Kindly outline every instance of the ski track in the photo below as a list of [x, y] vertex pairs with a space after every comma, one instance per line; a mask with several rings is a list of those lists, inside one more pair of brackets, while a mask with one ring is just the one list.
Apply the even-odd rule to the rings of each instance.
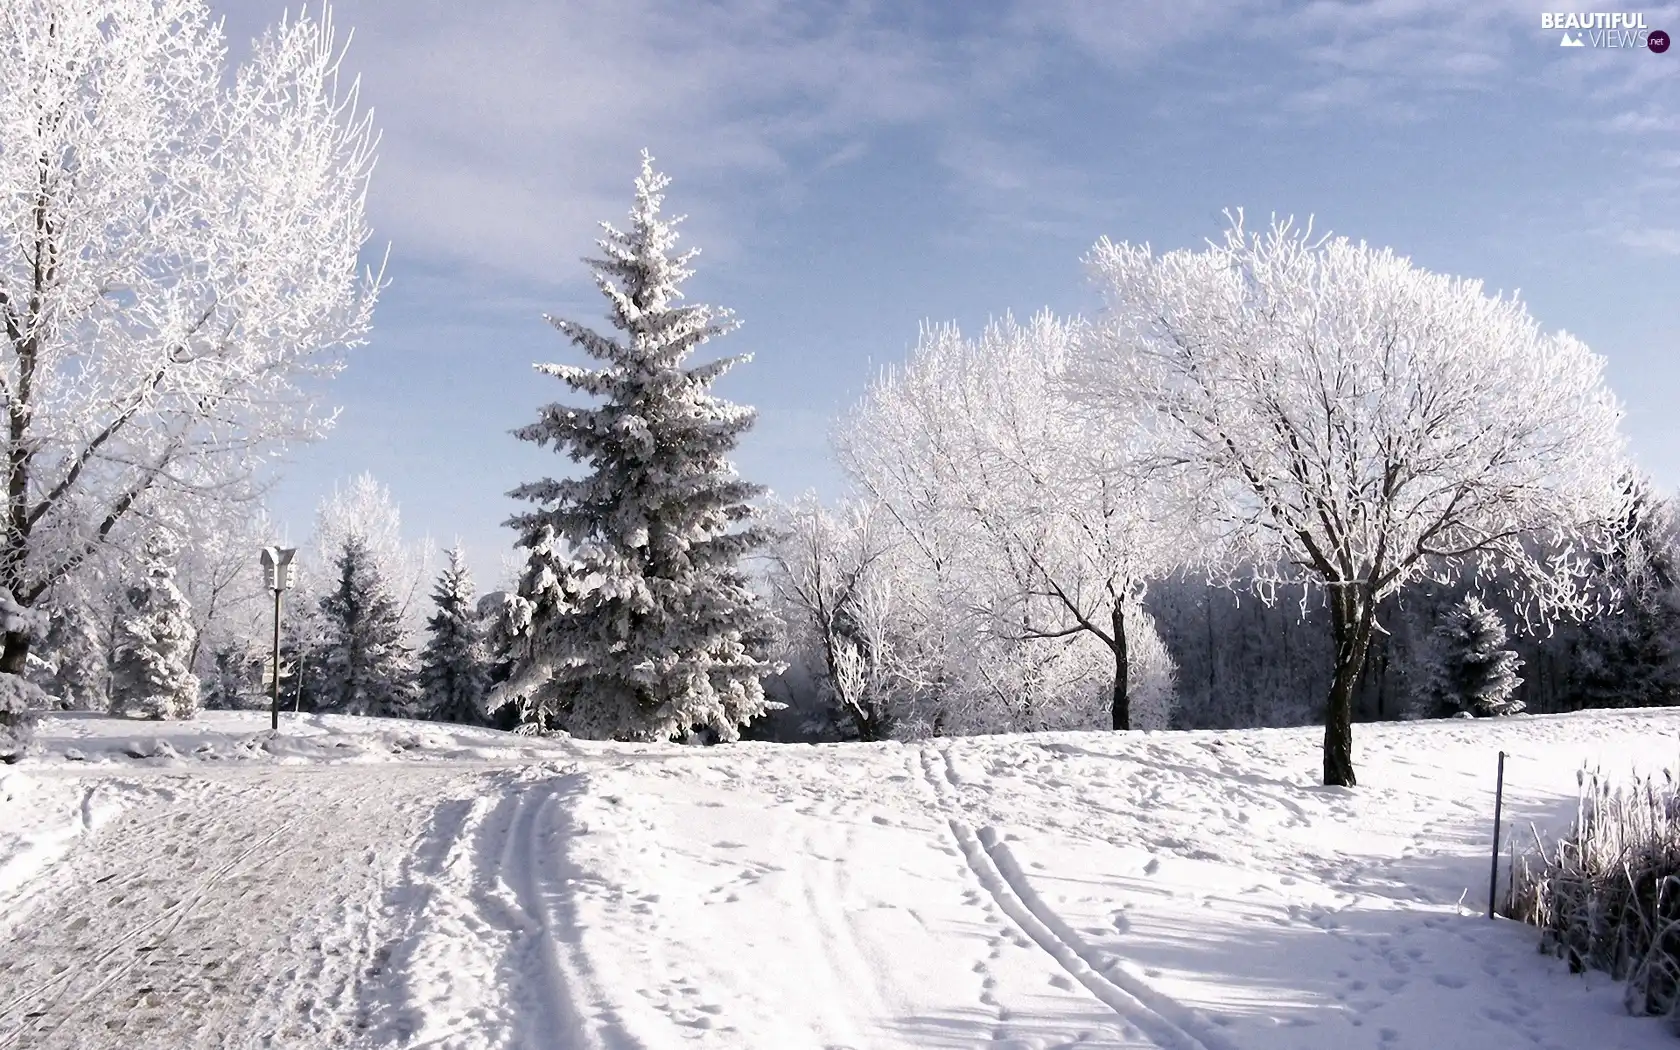
[[436, 815], [416, 854], [386, 898], [400, 932], [393, 937], [387, 981], [369, 995], [377, 1003], [369, 1037], [377, 1044], [444, 1050], [637, 1050], [581, 952], [571, 898], [576, 879], [566, 861], [564, 843], [571, 832], [568, 801], [585, 790], [587, 778], [574, 770], [536, 769], [490, 775], [477, 785], [478, 796]]
[[1021, 930], [1095, 997], [1126, 1022], [1138, 1029], [1162, 1050], [1237, 1050], [1232, 1043], [1189, 1009], [1127, 974], [1119, 961], [1107, 958], [1084, 943], [1038, 896], [994, 827], [971, 828], [961, 817], [960, 780], [947, 749], [926, 745], [918, 751], [924, 777], [969, 868], [996, 906]]
[[[373, 938], [382, 883], [411, 844], [409, 831], [431, 807], [424, 788], [453, 774], [415, 770], [370, 779], [351, 770], [283, 769], [212, 781], [181, 775], [150, 776], [139, 782], [140, 803], [92, 835], [104, 848], [73, 854], [34, 894], [30, 913], [13, 928], [0, 963], [0, 1050], [117, 1045], [130, 1048], [341, 1046], [362, 1026], [360, 988], [382, 965]], [[335, 811], [323, 821], [314, 786], [328, 787]]]

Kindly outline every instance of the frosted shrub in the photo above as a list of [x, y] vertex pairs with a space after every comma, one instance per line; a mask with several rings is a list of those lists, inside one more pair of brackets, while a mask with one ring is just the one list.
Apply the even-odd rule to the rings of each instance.
[[1624, 1001], [1631, 1013], [1670, 1016], [1680, 1033], [1680, 856], [1680, 788], [1669, 770], [1658, 777], [1635, 778], [1630, 786], [1618, 790], [1597, 772], [1581, 771], [1577, 820], [1567, 834], [1551, 845], [1537, 840], [1533, 851], [1515, 858], [1506, 914], [1541, 928], [1540, 951], [1566, 959], [1573, 973], [1595, 968], [1627, 982]]

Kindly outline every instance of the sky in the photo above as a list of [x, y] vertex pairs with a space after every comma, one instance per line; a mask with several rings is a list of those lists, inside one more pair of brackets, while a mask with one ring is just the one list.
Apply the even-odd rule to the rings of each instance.
[[[1241, 0], [976, 0], [968, 3], [775, 0], [346, 0], [333, 7], [337, 26], [355, 31], [342, 68], [356, 76], [383, 136], [369, 199], [372, 261], [390, 253], [373, 335], [327, 392], [342, 414], [330, 438], [289, 453], [270, 502], [290, 541], [307, 540], [317, 503], [338, 483], [366, 470], [390, 487], [409, 535], [462, 544], [481, 583], [494, 583], [512, 549], [510, 488], [567, 469], [567, 461], [509, 435], [570, 391], [531, 364], [585, 359], [542, 319], [547, 313], [602, 326], [606, 309], [585, 264], [602, 219], [623, 226], [642, 148], [673, 178], [665, 208], [685, 216], [683, 245], [702, 248], [687, 299], [733, 309], [743, 326], [701, 353], [755, 355], [718, 385], [721, 395], [758, 407], [761, 419], [738, 451], [741, 473], [783, 495], [845, 492], [827, 443], [830, 428], [886, 365], [903, 360], [928, 320], [977, 329], [1005, 312], [1092, 315], [1099, 306], [1081, 259], [1099, 237], [1179, 249], [1220, 236], [1225, 209], [1312, 218], [1315, 229], [1394, 248], [1427, 269], [1482, 279], [1488, 291], [1519, 292], [1543, 327], [1573, 332], [1606, 358], [1636, 462], [1666, 489], [1680, 479], [1680, 49], [1562, 47], [1540, 12], [1590, 9], [1483, 0], [1376, 0], [1295, 4]], [[238, 48], [284, 12], [273, 0], [212, 0]], [[1680, 33], [1680, 4], [1636, 7], [1648, 28]]]

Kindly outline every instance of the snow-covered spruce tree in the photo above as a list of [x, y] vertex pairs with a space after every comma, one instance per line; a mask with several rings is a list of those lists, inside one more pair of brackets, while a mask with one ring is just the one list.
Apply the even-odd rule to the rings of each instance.
[[1436, 717], [1449, 717], [1461, 714], [1484, 717], [1519, 714], [1525, 705], [1513, 695], [1523, 680], [1516, 673], [1522, 665], [1517, 653], [1506, 648], [1507, 630], [1498, 613], [1472, 594], [1449, 609], [1434, 632], [1433, 647], [1425, 653], [1426, 669], [1422, 701], [1423, 713]]
[[737, 563], [767, 541], [749, 501], [763, 490], [740, 479], [728, 458], [756, 412], [712, 395], [711, 384], [745, 356], [685, 367], [699, 345], [734, 328], [729, 312], [702, 305], [676, 305], [694, 250], [674, 255], [677, 222], [660, 218], [661, 192], [669, 182], [644, 151], [627, 232], [603, 223], [602, 258], [588, 260], [621, 337], [605, 336], [573, 321], [548, 319], [600, 367], [542, 364], [537, 369], [600, 401], [592, 407], [546, 406], [538, 422], [514, 431], [519, 439], [553, 447], [589, 469], [584, 477], [528, 483], [510, 493], [539, 507], [510, 519], [533, 561], [517, 596], [528, 605], [514, 673], [502, 689], [536, 721], [557, 723], [578, 736], [650, 740], [678, 739], [703, 728], [725, 741], [738, 738], [739, 727], [769, 710], [761, 679], [776, 668], [767, 655], [774, 627]]
[[109, 703], [110, 663], [103, 629], [98, 616], [83, 600], [72, 598], [52, 609], [45, 638], [40, 645], [44, 665], [36, 683], [56, 699], [62, 708], [75, 710], [105, 710]]
[[[302, 711], [318, 711], [326, 702], [326, 659], [332, 634], [330, 621], [322, 609], [322, 596], [311, 600], [296, 600], [284, 612], [281, 635], [279, 699], [281, 707]], [[273, 683], [265, 672], [262, 682], [263, 696], [268, 703]], [[271, 654], [264, 652], [265, 668]], [[299, 587], [300, 599], [305, 592]]]
[[419, 678], [421, 692], [420, 715], [426, 719], [479, 725], [485, 721], [484, 698], [488, 681], [488, 660], [483, 627], [476, 608], [473, 583], [459, 546], [448, 551], [448, 564], [440, 576], [432, 596], [436, 610], [427, 622], [428, 639], [420, 655]]
[[338, 587], [320, 599], [320, 610], [327, 624], [321, 661], [323, 678], [317, 709], [347, 714], [403, 717], [413, 715], [416, 698], [411, 652], [403, 646], [400, 616], [397, 605], [361, 536], [352, 534], [345, 539], [337, 557]]
[[161, 531], [147, 538], [143, 551], [140, 580], [128, 588], [118, 619], [116, 652], [112, 668], [110, 707], [113, 714], [136, 712], [151, 719], [181, 719], [193, 717], [200, 704], [200, 683], [189, 667], [194, 641], [190, 606], [174, 580], [175, 542]]
[[231, 639], [217, 646], [208, 656], [208, 673], [203, 678], [204, 708], [219, 710], [239, 710], [266, 706], [270, 699], [265, 690], [266, 680], [259, 669], [265, 667], [265, 660], [245, 643]]
[[1625, 500], [1615, 484], [1624, 467], [1619, 404], [1604, 380], [1604, 360], [1568, 334], [1543, 332], [1517, 299], [1485, 295], [1481, 283], [1427, 272], [1390, 251], [1342, 239], [1316, 238], [1284, 221], [1257, 235], [1244, 230], [1239, 213], [1221, 245], [1156, 254], [1147, 246], [1100, 242], [1088, 258], [1107, 304], [1098, 324], [1083, 332], [1072, 377], [1105, 423], [1092, 429], [1094, 443], [1110, 428], [1124, 437], [1145, 433], [1147, 459], [1178, 482], [1163, 488], [1188, 500], [1184, 519], [1200, 522], [1219, 543], [1222, 566], [1268, 595], [1280, 582], [1319, 588], [1327, 599], [1334, 658], [1326, 702], [1323, 777], [1328, 785], [1354, 786], [1352, 708], [1383, 600], [1422, 578], [1446, 584], [1471, 572], [1506, 581], [1523, 595], [1524, 614], [1583, 616], [1594, 603], [1585, 551], [1601, 545]]
[[[0, 510], [0, 583], [26, 608], [127, 536], [137, 516], [161, 507], [249, 498], [256, 470], [280, 442], [316, 438], [331, 421], [314, 410], [313, 381], [339, 368], [338, 352], [361, 343], [370, 323], [380, 279], [362, 270], [357, 258], [369, 235], [364, 209], [376, 138], [348, 77], [339, 80], [340, 49], [328, 21], [293, 17], [262, 36], [238, 71], [228, 71], [223, 30], [203, 0], [10, 0], [0, 5], [0, 383], [0, 488], [9, 494]], [[0, 671], [23, 673], [32, 639], [27, 632], [7, 631], [0, 649]]]

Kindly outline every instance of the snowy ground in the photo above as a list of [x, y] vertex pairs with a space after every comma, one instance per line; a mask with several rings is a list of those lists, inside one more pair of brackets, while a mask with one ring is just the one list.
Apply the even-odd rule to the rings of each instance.
[[266, 716], [216, 713], [181, 727], [81, 716], [47, 721], [41, 752], [0, 773], [0, 1047], [296, 1047], [569, 1048], [1158, 1047], [1188, 1050], [1339, 1050], [1343, 1048], [1672, 1047], [1661, 1023], [1624, 1016], [1617, 989], [1604, 975], [1573, 976], [1535, 951], [1533, 930], [1484, 919], [1494, 752], [1509, 750], [1507, 807], [1519, 832], [1568, 817], [1581, 762], [1651, 769], [1680, 757], [1680, 711], [1358, 727], [1360, 789], [1316, 787], [1318, 733], [1062, 734], [881, 745], [669, 747], [581, 744], [401, 722], [288, 716], [279, 737], [266, 733]]

